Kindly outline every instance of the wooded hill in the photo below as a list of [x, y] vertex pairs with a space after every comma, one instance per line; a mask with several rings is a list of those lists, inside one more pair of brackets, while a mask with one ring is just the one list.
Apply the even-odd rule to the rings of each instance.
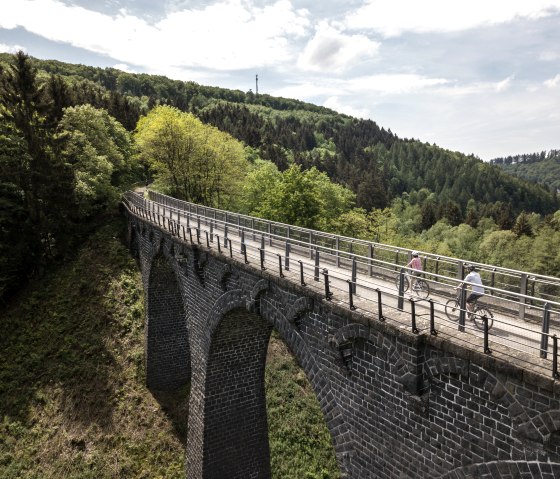
[[510, 174], [529, 181], [540, 184], [552, 191], [560, 192], [560, 150], [550, 150], [537, 153], [517, 155], [497, 158], [490, 161], [490, 163], [498, 166], [506, 172]]
[[[521, 211], [549, 214], [558, 209], [558, 198], [550, 190], [510, 175], [495, 165], [486, 163], [473, 156], [451, 151], [413, 139], [402, 139], [370, 120], [356, 119], [319, 106], [295, 100], [201, 85], [196, 83], [172, 80], [163, 76], [127, 73], [111, 68], [102, 68], [33, 59], [34, 65], [46, 75], [60, 76], [68, 87], [65, 96], [58, 99], [61, 107], [86, 103], [105, 109], [129, 130], [135, 129], [138, 118], [156, 104], [167, 104], [195, 114], [204, 122], [212, 124], [257, 150], [261, 158], [272, 161], [283, 171], [293, 162], [308, 168], [314, 166], [327, 173], [332, 180], [348, 187], [356, 193], [357, 206], [367, 209], [386, 207], [403, 194], [426, 188], [436, 195], [438, 206], [452, 202], [460, 208], [462, 218], [466, 213], [469, 200], [476, 201], [481, 216], [492, 216], [502, 227], [510, 227]], [[435, 209], [434, 222], [444, 216], [444, 207]], [[0, 61], [8, 62], [10, 55], [0, 55]]]

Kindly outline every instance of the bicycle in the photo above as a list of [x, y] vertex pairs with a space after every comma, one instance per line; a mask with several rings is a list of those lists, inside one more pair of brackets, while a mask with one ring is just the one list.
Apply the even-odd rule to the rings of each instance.
[[[488, 331], [493, 327], [493, 313], [484, 305], [478, 305], [478, 298], [477, 298], [470, 303], [472, 306], [472, 312], [466, 311], [467, 318], [474, 322], [477, 329], [484, 330], [484, 317], [488, 318]], [[445, 307], [445, 311], [448, 318], [452, 321], [458, 321], [461, 309], [460, 304], [460, 292], [455, 299], [448, 300]]]
[[[403, 279], [403, 294], [409, 290], [411, 281], [413, 281], [415, 285], [411, 288], [416, 294], [418, 296], [422, 298], [427, 298], [430, 293], [429, 283], [423, 279], [419, 277], [415, 276], [411, 276], [408, 272], [406, 272]], [[399, 289], [400, 285], [400, 273], [396, 278], [395, 282], [397, 290]]]

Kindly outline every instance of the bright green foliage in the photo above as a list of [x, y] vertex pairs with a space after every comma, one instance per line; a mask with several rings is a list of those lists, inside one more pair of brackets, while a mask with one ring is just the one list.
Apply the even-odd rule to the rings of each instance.
[[[304, 227], [328, 231], [332, 230], [341, 214], [349, 212], [353, 205], [355, 196], [350, 190], [331, 181], [325, 173], [321, 173], [315, 168], [304, 170], [298, 165], [293, 165], [280, 174], [276, 173], [275, 167], [262, 163], [257, 170], [248, 175], [244, 191], [244, 203], [251, 207], [248, 213], [276, 221]], [[259, 202], [253, 201], [251, 197], [245, 197], [256, 190], [260, 187]]]
[[119, 123], [104, 110], [98, 109], [90, 105], [82, 105], [66, 109], [60, 122], [58, 138], [63, 145], [61, 154], [72, 167], [75, 177], [75, 193], [81, 216], [88, 216], [97, 211], [118, 198], [119, 190], [118, 186], [131, 174], [132, 142], [129, 134], [120, 123]]
[[139, 120], [136, 131], [136, 138], [142, 158], [153, 168], [159, 186], [174, 196], [190, 201], [211, 206], [224, 207], [232, 202], [238, 193], [248, 165], [242, 144], [229, 135], [203, 123], [192, 114], [184, 113], [175, 108], [167, 106], [160, 106], [155, 108]]
[[371, 239], [374, 231], [374, 224], [371, 218], [367, 215], [366, 211], [360, 208], [354, 208], [352, 210], [342, 213], [333, 221], [332, 226], [334, 231], [343, 236], [352, 238]]
[[243, 182], [242, 191], [239, 201], [239, 209], [242, 213], [249, 214], [255, 214], [266, 200], [278, 183], [282, 181], [282, 175], [274, 163], [258, 159], [251, 166]]

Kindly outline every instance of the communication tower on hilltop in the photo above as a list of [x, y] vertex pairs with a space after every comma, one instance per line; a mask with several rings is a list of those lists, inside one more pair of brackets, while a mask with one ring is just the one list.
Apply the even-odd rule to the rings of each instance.
[[256, 88], [255, 92], [257, 96], [258, 94], [258, 74], [256, 74]]

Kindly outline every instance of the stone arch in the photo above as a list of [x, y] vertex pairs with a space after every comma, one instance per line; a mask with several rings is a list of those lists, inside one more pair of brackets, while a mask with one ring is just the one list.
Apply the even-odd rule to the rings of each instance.
[[467, 465], [447, 472], [441, 475], [439, 479], [466, 479], [488, 477], [493, 479], [526, 478], [540, 479], [544, 477], [549, 477], [553, 478], [560, 477], [560, 463], [556, 463], [535, 461], [495, 461], [483, 463]]
[[190, 379], [190, 361], [189, 338], [187, 327], [186, 313], [181, 292], [181, 286], [176, 273], [164, 251], [161, 251], [152, 258], [148, 269], [145, 273], [146, 309], [145, 342], [146, 380], [149, 389], [164, 390], [169, 390], [177, 388], [187, 383]]
[[189, 477], [224, 478], [270, 477], [270, 456], [268, 444], [268, 430], [264, 381], [264, 375], [269, 338], [272, 329], [270, 324], [254, 311], [249, 311], [247, 298], [240, 289], [225, 291], [214, 304], [204, 324], [206, 340], [196, 345], [197, 350], [193, 358], [193, 366], [197, 379], [192, 382], [189, 427], [188, 450], [197, 452], [187, 457], [187, 473]]
[[309, 311], [310, 305], [308, 301], [303, 300], [289, 308], [284, 308], [285, 314], [276, 306], [274, 301], [268, 299], [266, 294], [262, 294], [260, 302], [260, 313], [279, 334], [297, 360], [311, 384], [322, 411], [331, 436], [340, 471], [343, 477], [350, 477], [351, 461], [355, 449], [353, 435], [337, 403], [337, 399], [330, 386], [330, 380], [316, 360], [293, 320], [304, 311]]
[[417, 394], [418, 390], [419, 374], [413, 370], [410, 364], [403, 359], [395, 344], [389, 340], [386, 336], [373, 333], [368, 326], [358, 323], [353, 323], [342, 327], [337, 330], [331, 339], [331, 343], [334, 347], [339, 349], [343, 361], [350, 374], [351, 373], [354, 342], [359, 339], [366, 341], [373, 345], [377, 351], [382, 351], [382, 359], [388, 364], [390, 373], [395, 376], [396, 380], [402, 384], [406, 390], [412, 394]]
[[[546, 435], [549, 435], [546, 431], [549, 427], [544, 425], [540, 431], [535, 424], [542, 424], [537, 418], [531, 418], [527, 413], [524, 408], [508, 390], [505, 384], [497, 377], [479, 366], [462, 359], [448, 356], [449, 357], [434, 358], [426, 362], [424, 368], [427, 381], [436, 375], [459, 374], [465, 377], [471, 377], [473, 383], [488, 392], [493, 401], [504, 406], [508, 412], [514, 429], [519, 435], [542, 444]], [[560, 415], [558, 418], [558, 424], [560, 427]], [[541, 417], [547, 417], [545, 412]]]

